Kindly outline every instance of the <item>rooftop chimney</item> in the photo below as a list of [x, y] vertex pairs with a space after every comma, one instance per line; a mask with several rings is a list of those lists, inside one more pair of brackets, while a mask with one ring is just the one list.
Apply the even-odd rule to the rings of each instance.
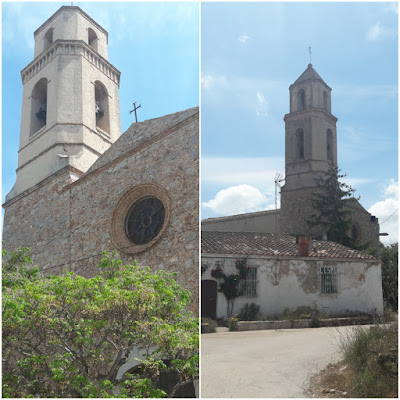
[[311, 238], [306, 236], [300, 236], [298, 242], [298, 255], [301, 257], [308, 257], [309, 255], [309, 245], [311, 241]]

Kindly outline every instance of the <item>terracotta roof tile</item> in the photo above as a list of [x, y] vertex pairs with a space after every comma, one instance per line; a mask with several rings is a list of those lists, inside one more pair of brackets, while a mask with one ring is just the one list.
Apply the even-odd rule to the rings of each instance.
[[[298, 257], [298, 247], [295, 236], [278, 234], [243, 232], [214, 232], [202, 231], [202, 253], [223, 254], [236, 254], [266, 256], [275, 256]], [[326, 258], [366, 259], [374, 259], [374, 257], [362, 252], [348, 248], [340, 244], [329, 241], [314, 241], [310, 246], [309, 257]]]

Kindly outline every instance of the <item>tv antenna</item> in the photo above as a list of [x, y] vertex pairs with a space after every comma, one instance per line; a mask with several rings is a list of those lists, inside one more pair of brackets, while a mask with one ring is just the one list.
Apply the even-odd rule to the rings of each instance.
[[276, 175], [274, 179], [275, 185], [275, 233], [278, 233], [278, 219], [277, 212], [278, 208], [277, 203], [277, 196], [278, 186], [280, 189], [282, 185], [280, 183], [284, 181], [285, 179], [282, 174], [278, 173], [276, 173]]

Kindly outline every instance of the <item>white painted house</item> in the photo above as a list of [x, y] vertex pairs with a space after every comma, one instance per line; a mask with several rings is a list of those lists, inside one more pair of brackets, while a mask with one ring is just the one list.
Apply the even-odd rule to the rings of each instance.
[[312, 241], [308, 238], [300, 238], [300, 244], [296, 244], [296, 237], [290, 235], [246, 232], [206, 232], [202, 231], [202, 265], [208, 267], [202, 276], [202, 316], [227, 319], [227, 301], [223, 293], [217, 291], [218, 281], [211, 276], [211, 271], [219, 266], [226, 275], [237, 274], [236, 261], [245, 258], [248, 270], [242, 295], [236, 298], [232, 315], [238, 314], [244, 305], [254, 303], [260, 305], [260, 313], [265, 317], [280, 313], [286, 309], [294, 310], [300, 306], [307, 306], [323, 312], [339, 313], [347, 310], [378, 314], [383, 314], [383, 303], [381, 269], [380, 261], [371, 256], [330, 241]]

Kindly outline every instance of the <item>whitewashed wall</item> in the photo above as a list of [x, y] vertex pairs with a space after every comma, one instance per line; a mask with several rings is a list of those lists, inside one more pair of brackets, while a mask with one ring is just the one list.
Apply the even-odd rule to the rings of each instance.
[[[233, 315], [238, 314], [245, 304], [255, 303], [260, 305], [260, 312], [264, 317], [279, 313], [288, 308], [293, 310], [300, 306], [308, 306], [326, 312], [336, 313], [348, 310], [383, 314], [383, 303], [381, 269], [380, 263], [375, 260], [366, 260], [354, 261], [339, 259], [292, 258], [248, 257], [246, 266], [257, 267], [257, 280], [256, 295], [248, 297], [242, 296], [235, 299]], [[239, 255], [232, 255], [221, 257], [202, 254], [202, 263], [209, 266], [202, 279], [212, 279], [211, 272], [217, 262], [223, 262], [222, 268], [225, 274], [238, 273], [235, 264], [236, 260], [243, 257]], [[336, 266], [338, 274], [338, 293], [332, 294], [321, 294], [320, 271], [320, 266]], [[218, 292], [217, 303], [217, 318], [227, 318], [227, 302], [223, 294]]]

